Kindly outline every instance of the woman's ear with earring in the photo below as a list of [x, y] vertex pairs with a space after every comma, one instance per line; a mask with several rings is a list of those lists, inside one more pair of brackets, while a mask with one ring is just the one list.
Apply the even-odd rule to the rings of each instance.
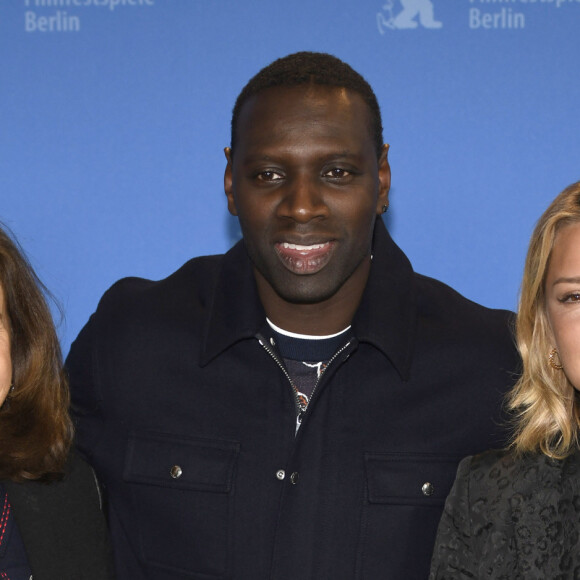
[[563, 367], [560, 361], [558, 352], [556, 348], [552, 348], [548, 355], [548, 361], [551, 367], [556, 370], [561, 370], [564, 368]]

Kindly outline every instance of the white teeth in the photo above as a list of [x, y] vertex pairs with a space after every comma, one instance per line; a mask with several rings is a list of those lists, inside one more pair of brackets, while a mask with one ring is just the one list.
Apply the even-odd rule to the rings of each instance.
[[301, 251], [306, 251], [318, 249], [322, 248], [327, 244], [316, 244], [305, 246], [307, 245], [302, 245], [287, 243], [283, 243], [283, 247], [286, 249], [289, 249]]

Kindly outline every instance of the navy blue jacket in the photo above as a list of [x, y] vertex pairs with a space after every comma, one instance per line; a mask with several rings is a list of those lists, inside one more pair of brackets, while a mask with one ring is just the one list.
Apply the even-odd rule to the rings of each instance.
[[68, 360], [79, 447], [91, 462], [105, 488], [118, 576], [123, 580], [213, 579], [280, 580], [424, 579], [428, 576], [431, 552], [444, 501], [461, 457], [504, 443], [500, 404], [503, 392], [512, 383], [518, 362], [510, 331], [511, 314], [479, 307], [438, 281], [417, 275], [378, 219], [370, 277], [352, 326], [355, 340], [326, 370], [296, 437], [294, 397], [286, 376], [256, 337], [270, 338], [243, 241], [224, 255], [193, 259], [165, 280], [123, 279], [110, 289], [72, 347]]

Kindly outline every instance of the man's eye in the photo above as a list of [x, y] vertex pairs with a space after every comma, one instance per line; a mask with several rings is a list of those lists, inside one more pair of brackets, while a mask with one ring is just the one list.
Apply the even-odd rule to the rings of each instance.
[[351, 172], [345, 169], [336, 167], [331, 169], [324, 174], [325, 177], [329, 177], [334, 179], [338, 179], [350, 176]]
[[263, 171], [257, 174], [257, 179], [268, 182], [276, 181], [282, 179], [282, 175], [281, 174], [274, 171]]

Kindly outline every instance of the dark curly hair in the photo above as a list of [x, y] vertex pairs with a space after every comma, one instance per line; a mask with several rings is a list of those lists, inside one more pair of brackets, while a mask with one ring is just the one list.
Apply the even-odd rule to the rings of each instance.
[[69, 398], [68, 385], [63, 371], [61, 351], [50, 311], [44, 296], [45, 290], [17, 243], [0, 226], [0, 284], [3, 290], [9, 335], [14, 389], [0, 409], [0, 479], [18, 481], [33, 479], [48, 481], [60, 478], [72, 440], [73, 428], [68, 414]]
[[383, 144], [383, 132], [381, 115], [376, 96], [368, 82], [350, 66], [336, 57], [327, 53], [309, 52], [298, 52], [276, 60], [258, 72], [245, 86], [237, 98], [233, 110], [231, 124], [231, 148], [233, 157], [237, 140], [237, 123], [242, 106], [251, 97], [269, 88], [276, 87], [292, 87], [310, 84], [334, 87], [345, 88], [360, 95], [368, 106], [370, 117], [370, 129], [378, 157], [381, 153]]

